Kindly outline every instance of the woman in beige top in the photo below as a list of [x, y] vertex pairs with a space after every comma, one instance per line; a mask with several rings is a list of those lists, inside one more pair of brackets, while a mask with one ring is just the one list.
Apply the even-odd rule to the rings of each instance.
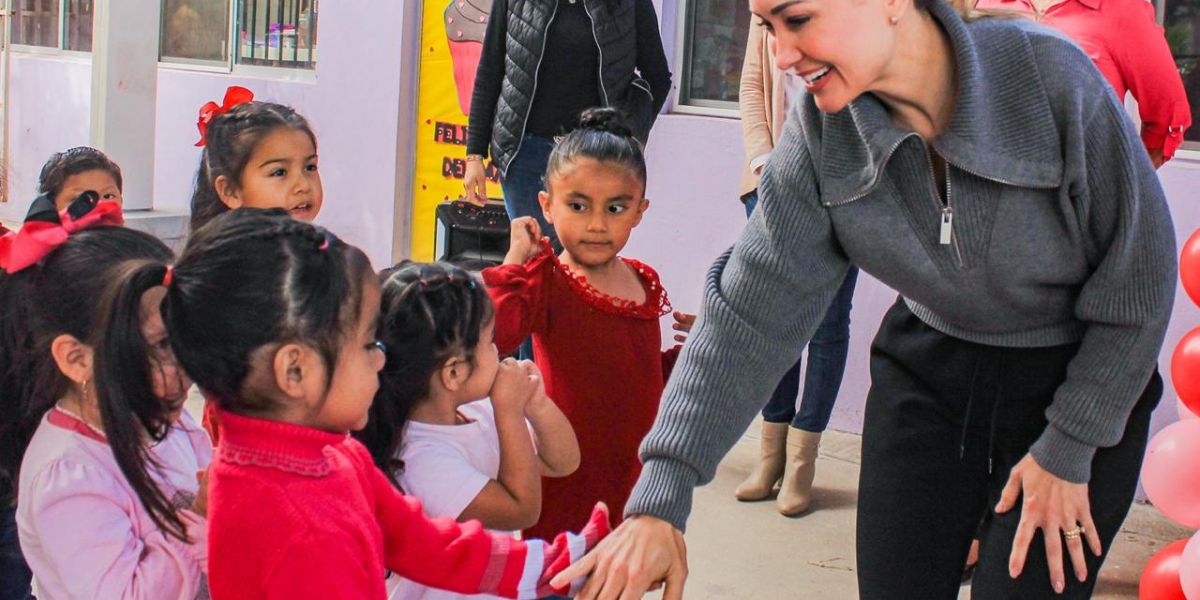
[[[820, 438], [830, 419], [844, 373], [849, 345], [850, 308], [858, 271], [852, 266], [808, 347], [808, 366], [805, 376], [804, 393], [797, 411], [796, 404], [799, 389], [801, 361], [796, 363], [782, 378], [762, 412], [761, 459], [757, 466], [736, 491], [736, 497], [744, 502], [767, 499], [780, 482], [776, 505], [784, 516], [797, 516], [809, 508]], [[757, 18], [750, 25], [739, 93], [747, 164], [743, 176], [741, 195], [748, 218], [756, 206], [759, 175], [783, 128], [786, 113], [787, 75], [775, 68], [774, 39]]]

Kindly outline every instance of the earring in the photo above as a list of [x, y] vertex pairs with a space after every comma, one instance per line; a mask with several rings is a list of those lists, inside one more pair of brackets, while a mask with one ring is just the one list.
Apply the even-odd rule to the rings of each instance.
[[81, 384], [82, 392], [81, 405], [87, 401], [89, 395], [88, 388], [90, 380], [84, 379]]
[[901, 17], [897, 16], [892, 16], [890, 19], [890, 24], [894, 26], [898, 24]]

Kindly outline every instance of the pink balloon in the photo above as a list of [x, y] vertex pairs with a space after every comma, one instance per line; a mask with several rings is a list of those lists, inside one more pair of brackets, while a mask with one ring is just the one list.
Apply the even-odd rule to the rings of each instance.
[[1200, 418], [1175, 422], [1162, 430], [1150, 441], [1142, 469], [1142, 483], [1151, 502], [1165, 515], [1172, 520], [1192, 528], [1200, 528]]
[[1180, 568], [1180, 578], [1183, 591], [1187, 600], [1200, 600], [1200, 532], [1196, 532], [1187, 544], [1181, 557]]

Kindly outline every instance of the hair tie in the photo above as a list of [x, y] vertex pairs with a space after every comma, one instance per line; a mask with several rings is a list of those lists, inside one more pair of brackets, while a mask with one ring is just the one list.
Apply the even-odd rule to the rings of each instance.
[[165, 271], [161, 286], [170, 287], [173, 281], [173, 265], [167, 265]]
[[207, 102], [200, 108], [197, 125], [200, 133], [200, 140], [194, 145], [200, 148], [207, 145], [207, 128], [211, 121], [218, 116], [226, 113], [236, 106], [253, 101], [255, 95], [249, 89], [238, 86], [229, 86], [226, 91], [222, 104], [218, 105], [212, 101]]
[[323, 237], [317, 247], [318, 250], [323, 251], [328, 250], [331, 244], [331, 234], [326, 230], [322, 230]]
[[121, 226], [124, 222], [120, 203], [113, 201], [97, 201], [99, 197], [95, 191], [86, 191], [61, 212], [55, 212], [53, 200], [44, 195], [35, 200], [31, 207], [25, 223], [18, 232], [7, 234], [0, 239], [0, 267], [10, 274], [14, 274], [39, 262], [76, 233], [100, 225]]

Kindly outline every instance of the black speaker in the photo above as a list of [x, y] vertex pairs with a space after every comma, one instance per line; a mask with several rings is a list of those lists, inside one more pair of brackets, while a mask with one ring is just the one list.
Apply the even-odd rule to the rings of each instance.
[[450, 262], [473, 271], [501, 264], [508, 250], [510, 237], [510, 222], [502, 201], [491, 199], [483, 208], [461, 200], [447, 201], [438, 205], [436, 209], [435, 256], [437, 260]]

